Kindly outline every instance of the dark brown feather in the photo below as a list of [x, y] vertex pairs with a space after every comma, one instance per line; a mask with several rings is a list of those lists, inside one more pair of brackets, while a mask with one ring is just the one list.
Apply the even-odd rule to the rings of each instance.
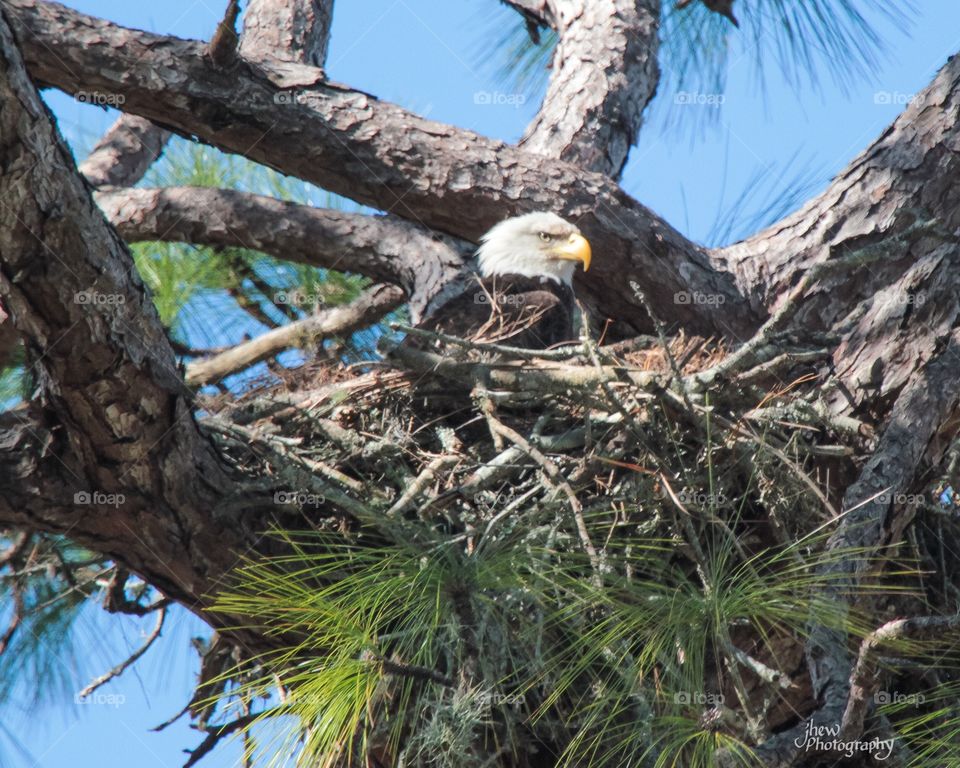
[[481, 343], [494, 343], [530, 349], [543, 349], [559, 344], [576, 340], [574, 328], [574, 294], [569, 286], [547, 277], [530, 277], [507, 274], [473, 279], [464, 291], [441, 306], [418, 327]]

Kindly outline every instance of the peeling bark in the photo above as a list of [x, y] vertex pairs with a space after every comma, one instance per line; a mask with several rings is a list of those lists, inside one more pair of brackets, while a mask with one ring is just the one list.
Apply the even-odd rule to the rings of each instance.
[[522, 148], [548, 157], [557, 157], [591, 171], [619, 177], [639, 133], [643, 111], [655, 94], [659, 78], [657, 58], [659, 48], [658, 25], [660, 9], [660, 0], [557, 0], [559, 39], [549, 86], [541, 109], [519, 143]]
[[243, 57], [253, 59], [269, 57], [307, 64], [322, 68], [326, 59], [332, 18], [333, 0], [250, 0], [244, 12], [240, 52]]

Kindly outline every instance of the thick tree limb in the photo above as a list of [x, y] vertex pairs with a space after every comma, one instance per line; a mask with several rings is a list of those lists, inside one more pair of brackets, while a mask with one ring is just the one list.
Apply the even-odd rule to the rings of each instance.
[[286, 260], [361, 274], [377, 281], [398, 284], [408, 295], [413, 317], [419, 317], [430, 297], [462, 268], [472, 248], [454, 238], [436, 235], [427, 229], [394, 216], [374, 216], [315, 208], [239, 191], [196, 187], [112, 190], [98, 193], [95, 198], [109, 220], [127, 242], [158, 240], [255, 249]]
[[554, 56], [550, 83], [540, 111], [519, 143], [521, 147], [542, 155], [560, 158], [591, 171], [619, 177], [640, 129], [642, 112], [654, 95], [659, 81], [658, 48], [659, 0], [557, 0], [559, 41]]
[[244, 369], [289, 348], [307, 344], [314, 346], [324, 338], [337, 335], [344, 335], [371, 324], [403, 302], [403, 292], [394, 286], [378, 285], [365, 290], [357, 299], [344, 306], [332, 308], [265, 333], [209, 359], [193, 362], [187, 367], [186, 382], [192, 385], [202, 385], [221, 380], [231, 374]]
[[[922, 203], [947, 225], [955, 217], [958, 173], [950, 171], [954, 163], [956, 87], [960, 65], [955, 59], [875, 146], [843, 172], [830, 190], [797, 214], [744, 243], [707, 254], [627, 197], [612, 182], [548, 159], [531, 157], [466, 131], [425, 121], [399, 108], [332, 84], [317, 84], [317, 70], [247, 68], [224, 80], [198, 54], [199, 45], [126, 30], [49, 3], [35, 6], [28, 0], [3, 0], [16, 12], [27, 57], [35, 77], [70, 92], [93, 86], [125, 93], [125, 109], [164, 121], [183, 132], [373, 205], [473, 240], [503, 216], [537, 208], [552, 208], [577, 221], [602, 255], [589, 275], [578, 280], [578, 291], [604, 315], [620, 320], [622, 334], [646, 330], [649, 323], [627, 285], [632, 278], [644, 285], [657, 315], [697, 331], [717, 332], [739, 339], [753, 331], [777, 296], [775, 283], [791, 284], [796, 274], [833, 248], [856, 247], [858, 239], [888, 236], [898, 207]], [[833, 284], [810, 308], [810, 322], [821, 327], [849, 308], [853, 296], [872, 296], [879, 280], [891, 284], [893, 277], [887, 271], [870, 280], [854, 279], [841, 287]], [[279, 93], [289, 100], [295, 89], [302, 96], [277, 119], [272, 98]], [[752, 305], [746, 307], [723, 271], [714, 271], [713, 265], [734, 273]], [[175, 82], [161, 83], [149, 74], [166, 67], [183, 75]], [[866, 355], [848, 375], [857, 381], [876, 359]], [[899, 371], [900, 384], [912, 373], [913, 365]], [[917, 262], [917, 253], [903, 260]]]
[[93, 187], [122, 187], [135, 185], [159, 157], [171, 134], [147, 120], [133, 115], [122, 115], [104, 135], [78, 169]]
[[253, 59], [269, 57], [323, 67], [327, 55], [334, 0], [250, 0], [244, 12], [240, 51], [243, 57]]
[[209, 443], [201, 437], [191, 416], [185, 387], [155, 310], [135, 275], [130, 255], [94, 205], [70, 155], [26, 73], [6, 21], [5, 9], [0, 20], [0, 208], [0, 298], [26, 343], [29, 363], [40, 385], [45, 411], [19, 409], [3, 417], [0, 445], [0, 522], [20, 527], [65, 533], [105, 554], [116, 557], [173, 598], [193, 607], [210, 586], [208, 579], [229, 569], [241, 540], [237, 526], [210, 515], [231, 485]]
[[[856, 482], [844, 494], [845, 513], [826, 546], [827, 551], [850, 551], [864, 554], [841, 558], [829, 558], [823, 570], [835, 577], [829, 595], [841, 605], [847, 605], [861, 574], [870, 564], [869, 554], [882, 543], [885, 523], [895, 495], [909, 489], [928, 444], [948, 415], [956, 411], [960, 397], [960, 384], [956, 376], [956, 367], [960, 354], [960, 332], [956, 332], [938, 355], [923, 367], [901, 394], [894, 406], [889, 423], [876, 449]], [[814, 623], [807, 644], [807, 661], [815, 697], [822, 705], [809, 720], [819, 726], [835, 726], [842, 722], [850, 696], [852, 661], [847, 651], [847, 635]], [[767, 765], [787, 768], [801, 763], [806, 753], [797, 744], [803, 744], [807, 723], [803, 722], [793, 728], [775, 736], [757, 747], [756, 754]], [[849, 740], [859, 737], [852, 729], [844, 735]], [[853, 726], [857, 720], [851, 713], [847, 724]]]
[[[763, 314], [747, 307], [729, 277], [711, 268], [707, 254], [623, 193], [610, 178], [513, 148], [464, 130], [428, 121], [400, 108], [324, 80], [316, 68], [248, 62], [225, 75], [204, 58], [202, 44], [126, 29], [50, 3], [37, 4], [31, 0], [5, 0], [34, 78], [69, 92], [92, 89], [125, 94], [124, 109], [300, 178], [367, 204], [473, 241], [499, 220], [525, 210], [554, 209], [579, 224], [600, 255], [588, 275], [579, 278], [578, 288], [585, 299], [603, 307], [601, 315], [621, 321], [623, 335], [645, 330], [648, 322], [626, 280], [631, 277], [645, 285], [658, 315], [704, 334], [747, 335]], [[711, 303], [674, 300], [681, 291], [714, 297]], [[156, 78], [156, 71], [177, 72], [176, 78]]]

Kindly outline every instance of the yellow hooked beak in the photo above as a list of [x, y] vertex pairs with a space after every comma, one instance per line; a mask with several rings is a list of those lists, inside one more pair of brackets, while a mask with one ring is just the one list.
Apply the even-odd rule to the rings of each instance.
[[583, 264], [584, 271], [588, 271], [591, 261], [591, 257], [592, 253], [590, 244], [583, 236], [578, 233], [573, 233], [564, 244], [558, 246], [550, 251], [551, 255], [559, 259], [579, 261]]

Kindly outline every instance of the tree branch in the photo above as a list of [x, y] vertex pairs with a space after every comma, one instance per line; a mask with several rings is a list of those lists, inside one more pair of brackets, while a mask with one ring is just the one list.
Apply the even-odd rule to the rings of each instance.
[[540, 110], [521, 140], [520, 146], [541, 155], [559, 158], [595, 172], [618, 178], [639, 133], [643, 111], [655, 94], [659, 80], [658, 49], [659, 0], [557, 0], [559, 41], [554, 56], [550, 83]]
[[236, 23], [239, 16], [239, 0], [228, 0], [228, 4], [223, 18], [217, 27], [207, 47], [207, 53], [214, 65], [221, 69], [231, 68], [236, 62], [239, 44], [239, 38], [236, 28]]
[[960, 616], [941, 617], [928, 616], [894, 620], [887, 622], [867, 636], [861, 643], [856, 662], [850, 677], [850, 693], [842, 719], [841, 733], [844, 738], [851, 733], [855, 739], [863, 731], [864, 721], [871, 699], [876, 690], [876, 677], [881, 648], [901, 640], [929, 640], [946, 637], [960, 629]]
[[35, 405], [5, 414], [0, 437], [0, 520], [19, 526], [62, 533], [120, 560], [170, 596], [194, 608], [211, 585], [207, 578], [228, 571], [243, 537], [235, 522], [208, 514], [228, 495], [232, 482], [207, 440], [202, 438], [193, 421], [185, 387], [157, 314], [137, 277], [129, 253], [93, 203], [69, 153], [27, 75], [5, 19], [5, 6], [0, 17], [0, 199], [0, 298], [27, 345], [28, 361], [41, 389]]
[[132, 186], [140, 180], [149, 168], [160, 156], [171, 134], [147, 120], [133, 115], [122, 115], [104, 135], [78, 169], [93, 187], [119, 187]]
[[322, 68], [325, 62], [328, 48], [334, 0], [250, 0], [244, 12], [240, 51], [243, 57], [253, 59], [269, 57], [307, 64]]
[[403, 291], [393, 286], [377, 285], [366, 290], [353, 301], [342, 307], [335, 307], [278, 328], [206, 360], [194, 362], [187, 367], [186, 380], [189, 385], [202, 385], [218, 381], [233, 373], [244, 369], [289, 348], [306, 344], [314, 346], [323, 338], [348, 334], [371, 324], [403, 302]]
[[[658, 315], [702, 334], [746, 335], [763, 315], [747, 306], [728, 276], [711, 268], [707, 253], [623, 193], [611, 179], [452, 127], [432, 122], [366, 94], [324, 81], [316, 68], [248, 61], [228, 74], [215, 69], [203, 55], [203, 44], [126, 29], [50, 3], [37, 4], [29, 0], [2, 0], [14, 20], [32, 75], [40, 82], [73, 93], [84, 88], [124, 94], [123, 108], [215, 145], [372, 206], [473, 241], [499, 220], [528, 210], [553, 209], [577, 223], [601, 255], [588, 275], [578, 277], [578, 292], [603, 316], [621, 321], [620, 336], [645, 331], [649, 322], [626, 283], [629, 277], [646, 284]], [[713, 296], [711, 303], [674, 301], [675, 294], [686, 291]], [[178, 78], [158, 79], [156, 71], [177, 71]]]
[[[960, 396], [960, 384], [956, 376], [956, 361], [960, 355], [960, 332], [955, 332], [939, 355], [924, 366], [900, 395], [893, 408], [889, 423], [875, 451], [856, 481], [844, 495], [844, 513], [836, 530], [825, 545], [828, 552], [837, 550], [861, 553], [856, 556], [828, 559], [821, 572], [833, 575], [828, 597], [847, 606], [861, 575], [870, 563], [869, 553], [881, 544], [892, 496], [910, 487], [924, 452], [948, 414], [956, 410]], [[835, 725], [843, 720], [850, 699], [852, 662], [847, 649], [847, 635], [814, 622], [807, 643], [807, 662], [815, 697], [822, 705], [809, 720], [816, 725]], [[764, 764], [785, 768], [799, 764], [805, 753], [797, 745], [802, 744], [807, 722], [803, 722], [759, 745], [755, 751]], [[851, 731], [845, 734], [848, 740], [860, 734]], [[847, 724], [854, 725], [856, 720], [852, 711]]]
[[377, 281], [401, 285], [410, 299], [412, 316], [419, 317], [430, 298], [441, 285], [453, 278], [466, 262], [471, 246], [450, 237], [435, 235], [423, 227], [394, 216], [375, 216], [320, 209], [238, 191], [196, 187], [112, 190], [97, 193], [96, 200], [107, 217], [127, 242], [158, 240], [184, 242], [214, 246], [232, 246], [262, 251], [278, 258], [326, 268], [359, 273]]
[[156, 639], [160, 636], [166, 616], [166, 606], [161, 606], [158, 610], [156, 623], [154, 628], [143, 644], [126, 659], [119, 664], [93, 680], [76, 695], [80, 699], [85, 698], [102, 686], [123, 674], [123, 672], [135, 663], [152, 645]]

